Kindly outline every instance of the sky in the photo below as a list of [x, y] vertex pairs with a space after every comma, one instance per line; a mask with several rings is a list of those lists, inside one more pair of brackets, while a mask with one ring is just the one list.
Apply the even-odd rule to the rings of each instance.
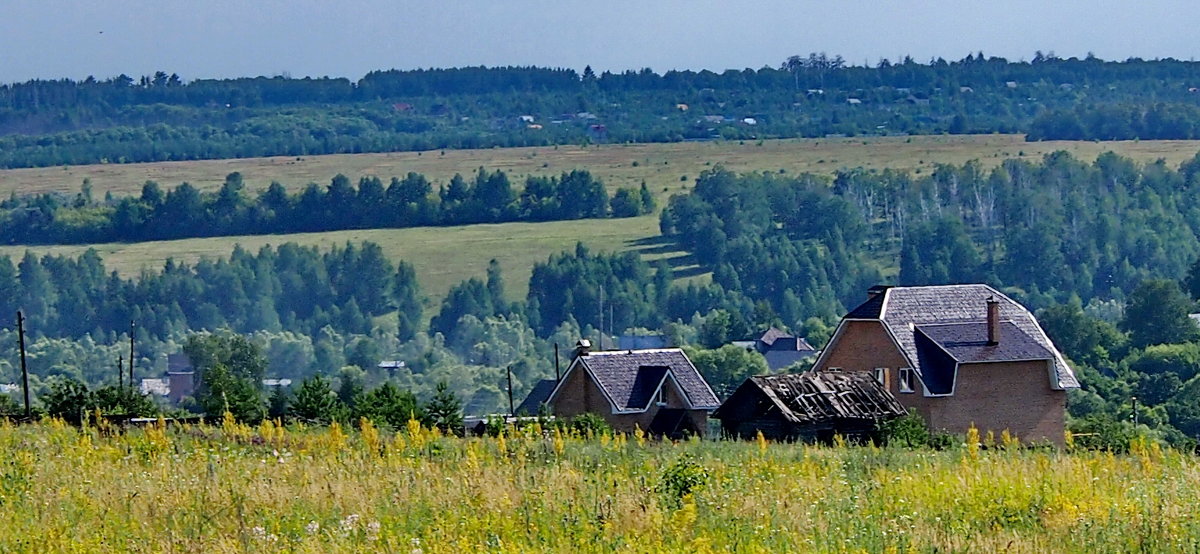
[[620, 0], [581, 2], [568, 0], [440, 1], [372, 0], [152, 0], [1, 0], [0, 9], [0, 83], [44, 79], [150, 75], [159, 69], [189, 79], [268, 75], [361, 77], [371, 70], [440, 67], [526, 65], [618, 71], [648, 67], [658, 72], [674, 69], [721, 70], [777, 66], [790, 55], [824, 51], [858, 65], [911, 56], [922, 63], [939, 56], [953, 61], [977, 51], [1014, 60], [1031, 59], [1037, 50], [1081, 58], [1091, 52], [1104, 59], [1148, 58], [1200, 59], [1200, 3], [1184, 1], [1028, 0], [833, 1], [775, 0], [752, 2]]

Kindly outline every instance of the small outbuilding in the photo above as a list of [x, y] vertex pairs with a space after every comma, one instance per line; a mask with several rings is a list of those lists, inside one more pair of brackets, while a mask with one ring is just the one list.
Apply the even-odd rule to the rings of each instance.
[[758, 376], [749, 378], [714, 412], [713, 417], [720, 420], [723, 432], [728, 436], [746, 439], [754, 438], [760, 431], [767, 439], [793, 441], [831, 441], [835, 434], [852, 439], [861, 440], [871, 434], [880, 422], [905, 415], [905, 408], [869, 373], [833, 371], [811, 371], [799, 374]]

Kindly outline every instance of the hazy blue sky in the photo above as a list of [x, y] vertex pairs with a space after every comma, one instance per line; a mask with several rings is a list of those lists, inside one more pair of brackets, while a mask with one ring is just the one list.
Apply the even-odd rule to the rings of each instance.
[[1030, 59], [1035, 50], [1052, 51], [1063, 57], [1083, 56], [1090, 51], [1105, 59], [1172, 57], [1188, 60], [1200, 56], [1200, 4], [1184, 1], [926, 1], [922, 2], [798, 1], [732, 2], [698, 1], [562, 1], [510, 0], [491, 2], [348, 0], [338, 2], [301, 0], [182, 1], [8, 0], [0, 8], [0, 83], [33, 78], [139, 76], [159, 69], [193, 78], [284, 74], [359, 78], [372, 69], [492, 65], [531, 65], [612, 70], [635, 69], [714, 69], [776, 66], [789, 55], [823, 50], [859, 64], [909, 55], [922, 62], [936, 56], [958, 60], [974, 50], [1015, 59]]

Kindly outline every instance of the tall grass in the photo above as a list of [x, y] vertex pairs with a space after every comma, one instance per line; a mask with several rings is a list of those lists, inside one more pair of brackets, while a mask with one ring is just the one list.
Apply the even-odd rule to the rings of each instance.
[[365, 423], [360, 430], [284, 428], [268, 423], [254, 429], [229, 421], [218, 427], [157, 426], [124, 432], [104, 427], [73, 428], [56, 422], [0, 430], [0, 550], [50, 552], [148, 551], [167, 552], [287, 551], [292, 552], [546, 552], [1011, 551], [1194, 551], [1200, 548], [1200, 522], [1192, 515], [1200, 502], [1200, 465], [1193, 456], [1138, 443], [1130, 455], [1007, 448], [934, 451], [865, 447], [826, 447], [750, 442], [655, 442], [626, 436], [585, 438], [532, 428], [495, 438], [448, 438], [416, 426], [393, 433]]

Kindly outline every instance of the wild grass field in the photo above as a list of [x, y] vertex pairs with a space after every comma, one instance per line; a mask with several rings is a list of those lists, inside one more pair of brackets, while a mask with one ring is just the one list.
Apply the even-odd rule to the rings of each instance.
[[843, 168], [930, 170], [935, 163], [961, 164], [976, 158], [988, 167], [1017, 156], [1035, 160], [1052, 151], [1065, 150], [1087, 161], [1108, 150], [1145, 162], [1162, 157], [1174, 166], [1200, 152], [1200, 141], [1024, 142], [1024, 135], [940, 135], [936, 136], [797, 139], [754, 141], [727, 141], [481, 149], [372, 154], [352, 154], [130, 164], [107, 164], [0, 170], [0, 195], [58, 192], [75, 194], [85, 178], [89, 179], [96, 194], [138, 194], [145, 180], [153, 180], [167, 188], [186, 181], [205, 191], [216, 189], [230, 171], [242, 172], [248, 190], [263, 189], [275, 179], [295, 191], [309, 182], [327, 184], [334, 174], [343, 173], [356, 182], [360, 176], [373, 175], [386, 179], [413, 171], [427, 175], [436, 182], [445, 182], [455, 173], [469, 174], [479, 167], [504, 170], [518, 184], [528, 175], [555, 175], [575, 169], [587, 169], [611, 188], [637, 186], [645, 180], [654, 192], [663, 197], [680, 189], [705, 169], [721, 163], [734, 171], [770, 171], [831, 173]]
[[0, 427], [0, 550], [7, 552], [404, 552], [408, 553], [513, 552], [1063, 552], [1196, 551], [1200, 546], [1200, 519], [1193, 516], [1200, 499], [1200, 465], [1194, 456], [1137, 443], [1131, 454], [995, 447], [983, 450], [971, 442], [942, 451], [718, 441], [654, 442], [635, 436], [581, 438], [532, 427], [497, 438], [453, 438], [414, 426], [394, 433], [366, 425], [360, 430], [283, 428], [267, 423], [254, 429], [229, 422], [217, 427], [162, 425], [122, 433], [94, 426], [77, 429], [58, 422]]
[[684, 278], [696, 271], [686, 254], [659, 240], [657, 216], [642, 216], [633, 218], [527, 223], [480, 224], [463, 226], [359, 230], [281, 235], [218, 237], [135, 243], [114, 243], [85, 246], [0, 246], [0, 254], [18, 259], [28, 250], [40, 255], [47, 253], [76, 256], [90, 247], [96, 249], [110, 270], [115, 270], [125, 276], [134, 276], [143, 271], [160, 271], [166, 258], [189, 262], [205, 257], [212, 259], [227, 256], [237, 244], [253, 252], [266, 245], [277, 245], [290, 242], [327, 248], [349, 242], [371, 241], [378, 243], [390, 260], [405, 260], [413, 264], [419, 281], [432, 306], [437, 306], [451, 286], [471, 277], [485, 277], [488, 260], [495, 258], [501, 263], [509, 296], [516, 299], [525, 297], [533, 264], [545, 261], [550, 254], [573, 249], [580, 240], [594, 251], [636, 251], [648, 260], [667, 257]]

